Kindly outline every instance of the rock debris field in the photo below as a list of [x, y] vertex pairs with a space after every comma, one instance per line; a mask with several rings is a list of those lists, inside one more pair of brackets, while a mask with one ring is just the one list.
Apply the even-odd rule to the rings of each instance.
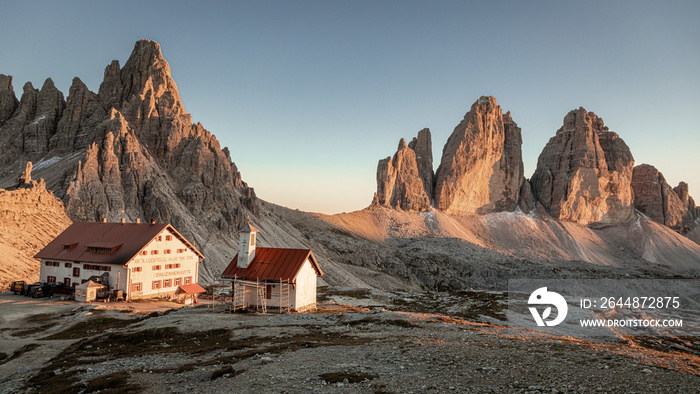
[[[289, 314], [225, 313], [222, 308], [203, 305], [170, 310], [166, 302], [143, 302], [108, 304], [81, 304], [53, 299], [39, 301], [4, 293], [0, 297], [0, 392], [83, 393], [143, 392], [148, 393], [197, 392], [346, 392], [350, 393], [459, 392], [696, 392], [700, 386], [700, 358], [697, 351], [700, 342], [687, 343], [684, 352], [654, 345], [653, 339], [622, 338], [603, 343], [507, 328], [499, 323], [501, 296], [495, 293], [465, 293], [458, 296], [441, 293], [400, 295], [362, 289], [336, 288], [322, 291], [317, 313]], [[471, 307], [460, 310], [454, 299]]]

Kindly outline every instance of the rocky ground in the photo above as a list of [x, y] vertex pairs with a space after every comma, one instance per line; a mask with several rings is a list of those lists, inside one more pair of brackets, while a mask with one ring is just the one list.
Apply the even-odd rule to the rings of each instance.
[[[508, 329], [498, 324], [501, 301], [496, 293], [476, 292], [460, 294], [396, 294], [363, 289], [334, 288], [323, 290], [319, 312], [302, 314], [230, 314], [206, 305], [169, 310], [169, 303], [141, 302], [118, 304], [83, 304], [54, 300], [37, 301], [5, 293], [0, 296], [1, 323], [0, 332], [0, 392], [146, 392], [150, 393], [197, 392], [501, 392], [696, 392], [700, 384], [700, 356], [686, 352], [654, 349], [633, 340], [602, 343], [535, 333], [526, 329]], [[343, 306], [341, 302], [354, 303], [359, 307]], [[463, 318], [443, 313], [450, 310]], [[456, 305], [472, 305], [460, 310]]]

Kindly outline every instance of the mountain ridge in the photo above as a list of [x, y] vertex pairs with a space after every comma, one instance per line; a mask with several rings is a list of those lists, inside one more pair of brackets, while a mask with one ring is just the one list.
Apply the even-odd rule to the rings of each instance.
[[[640, 212], [586, 225], [558, 219], [537, 197], [536, 187], [523, 177], [520, 146], [523, 136], [509, 113], [503, 114], [494, 97], [481, 97], [454, 130], [451, 147], [444, 151], [437, 175], [432, 173], [432, 142], [427, 128], [409, 143], [402, 139], [395, 155], [381, 161], [376, 175], [385, 187], [375, 195], [376, 202], [365, 210], [332, 216], [290, 210], [259, 199], [242, 178], [226, 147], [222, 149], [216, 137], [186, 112], [158, 43], [141, 39], [122, 68], [117, 60], [106, 66], [103, 81], [97, 93], [92, 92], [76, 77], [65, 100], [49, 78], [39, 91], [27, 83], [20, 101], [13, 94], [11, 77], [0, 75], [0, 142], [8, 147], [0, 161], [0, 187], [16, 188], [17, 176], [25, 162], [34, 162], [33, 178], [43, 178], [47, 188], [60, 198], [71, 221], [154, 220], [171, 223], [207, 256], [200, 272], [203, 283], [213, 282], [237, 251], [238, 228], [249, 219], [261, 230], [259, 243], [264, 246], [312, 248], [323, 265], [327, 283], [393, 289], [457, 290], [473, 286], [492, 288], [515, 276], [556, 276], [557, 272], [574, 277], [643, 275], [696, 275], [700, 265], [698, 245], [649, 220]], [[597, 145], [585, 143], [606, 155], [604, 147], [617, 145], [612, 137]], [[475, 185], [479, 199], [471, 201], [464, 184]], [[697, 237], [692, 214], [688, 220], [687, 233]], [[627, 154], [608, 149], [614, 163]], [[438, 187], [455, 192], [435, 199]], [[600, 189], [612, 194], [615, 183], [609, 181]], [[678, 198], [690, 211], [692, 197]], [[448, 204], [444, 212], [433, 207], [435, 202]], [[602, 166], [586, 167], [588, 172], [598, 174]], [[589, 135], [589, 123], [575, 133]], [[585, 197], [585, 193], [573, 196], [574, 200]], [[681, 186], [674, 193], [685, 194]]]

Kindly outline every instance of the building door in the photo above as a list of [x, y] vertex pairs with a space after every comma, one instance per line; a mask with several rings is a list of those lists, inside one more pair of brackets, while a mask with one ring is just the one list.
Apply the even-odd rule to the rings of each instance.
[[267, 285], [266, 288], [266, 299], [272, 299], [272, 285]]

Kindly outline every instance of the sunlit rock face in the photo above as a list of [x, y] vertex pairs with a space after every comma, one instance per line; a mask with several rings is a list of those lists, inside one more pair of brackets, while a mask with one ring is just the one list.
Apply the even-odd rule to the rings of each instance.
[[432, 168], [432, 148], [430, 131], [424, 128], [408, 145], [403, 137], [399, 142], [398, 150], [393, 157], [388, 157], [379, 161], [377, 169], [377, 190], [371, 206], [376, 207], [380, 206], [415, 212], [426, 211], [430, 209], [434, 174]]
[[652, 166], [645, 163], [634, 168], [632, 183], [635, 196], [635, 207], [651, 219], [679, 231], [686, 231], [698, 225], [694, 222], [698, 215], [698, 210], [693, 199], [688, 192], [688, 185], [683, 181], [673, 189], [667, 182], [662, 173]]
[[587, 112], [583, 107], [568, 113], [564, 119], [563, 125], [549, 141], [539, 156], [537, 168], [531, 180], [535, 197], [553, 218], [585, 224], [600, 222], [611, 223], [626, 221], [632, 217], [634, 210], [631, 182], [634, 159], [628, 147], [616, 133], [609, 131], [600, 118], [592, 112]]
[[509, 112], [504, 115], [495, 98], [484, 96], [476, 101], [453, 132], [444, 147], [440, 164], [436, 174], [434, 197], [435, 207], [448, 214], [461, 215], [515, 210], [524, 181], [521, 148], [522, 141], [521, 130], [513, 120]]

